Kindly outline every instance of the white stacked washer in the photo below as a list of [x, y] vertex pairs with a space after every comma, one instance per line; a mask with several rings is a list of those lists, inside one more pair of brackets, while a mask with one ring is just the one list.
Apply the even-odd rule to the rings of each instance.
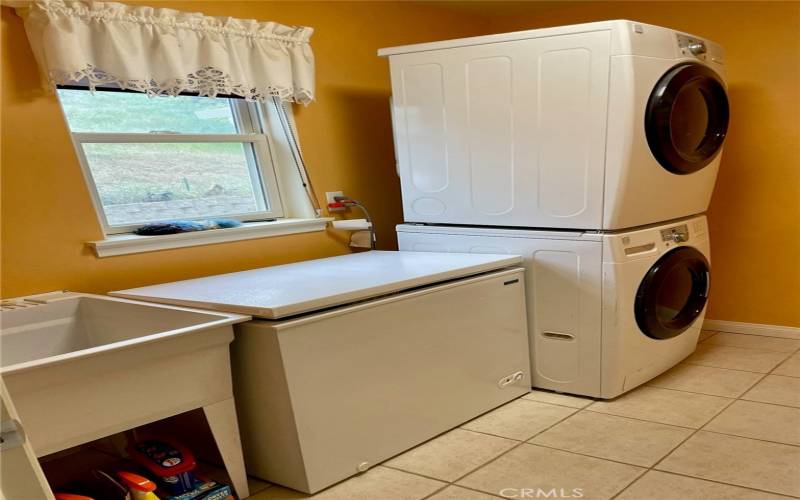
[[405, 224], [397, 227], [399, 248], [406, 251], [508, 254], [522, 255], [525, 268], [532, 385], [536, 387], [603, 398], [613, 398], [651, 379], [679, 362], [695, 349], [702, 322], [710, 282], [709, 267], [710, 250], [705, 216], [615, 233], [456, 227]]
[[696, 218], [707, 209], [716, 178], [729, 113], [721, 46], [703, 39], [661, 27], [623, 20], [592, 23], [382, 49], [378, 54], [389, 57], [393, 91], [392, 105], [396, 151], [406, 225], [398, 226], [399, 249], [471, 252], [507, 252], [524, 254], [530, 271], [527, 278], [534, 386], [604, 398], [616, 396], [663, 372], [689, 354], [695, 347], [707, 297], [709, 248], [705, 217]]

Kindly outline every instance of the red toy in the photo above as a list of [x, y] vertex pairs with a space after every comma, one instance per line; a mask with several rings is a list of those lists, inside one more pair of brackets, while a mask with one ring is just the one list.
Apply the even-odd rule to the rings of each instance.
[[129, 446], [128, 451], [134, 460], [149, 470], [171, 494], [178, 495], [194, 489], [194, 478], [191, 471], [196, 467], [196, 461], [190, 450], [184, 446], [174, 441], [159, 438], [140, 441]]

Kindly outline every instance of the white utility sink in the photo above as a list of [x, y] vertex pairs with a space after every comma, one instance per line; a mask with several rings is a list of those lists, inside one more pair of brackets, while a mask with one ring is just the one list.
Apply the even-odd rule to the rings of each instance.
[[[187, 334], [200, 330], [233, 324], [240, 321], [241, 316], [160, 306], [98, 296], [70, 293], [59, 293], [3, 302], [1, 333], [0, 368], [3, 375], [15, 373], [50, 364], [64, 362], [139, 345], [158, 343], [173, 337]], [[158, 349], [154, 344], [151, 348]]]
[[37, 456], [48, 454], [197, 408], [203, 408], [239, 497], [244, 498], [247, 494], [231, 381], [229, 345], [233, 339], [233, 324], [248, 320], [248, 316], [144, 303], [102, 296], [65, 292], [46, 294], [3, 301], [0, 313], [0, 374], [16, 407], [23, 427]]

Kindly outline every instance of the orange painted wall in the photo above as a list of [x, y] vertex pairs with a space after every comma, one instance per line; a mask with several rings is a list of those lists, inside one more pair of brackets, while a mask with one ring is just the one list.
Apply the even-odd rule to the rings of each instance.
[[[348, 249], [343, 232], [311, 233], [99, 259], [83, 244], [103, 237], [55, 97], [39, 90], [37, 72], [20, 19], [10, 8], [3, 7], [0, 44], [2, 136], [0, 150], [1, 218], [0, 296], [9, 297], [60, 289], [98, 292], [346, 253]], [[380, 248], [395, 248], [394, 225], [402, 221], [399, 184], [395, 174], [388, 103], [390, 88], [387, 62], [375, 55], [379, 47], [483, 33], [484, 20], [415, 4], [340, 2], [151, 2], [155, 4], [214, 15], [253, 18], [315, 27], [312, 44], [317, 60], [317, 103], [296, 110], [299, 132], [316, 190], [322, 198], [325, 191], [342, 190], [364, 202], [375, 216]]]
[[[317, 58], [318, 102], [297, 111], [298, 126], [317, 192], [340, 189], [365, 201], [376, 217], [380, 246], [394, 248], [393, 226], [402, 219], [398, 183], [395, 175], [387, 99], [390, 92], [387, 64], [374, 55], [377, 47], [605, 19], [628, 18], [691, 32], [725, 45], [733, 119], [709, 216], [712, 236], [714, 279], [709, 318], [800, 327], [800, 84], [800, 4], [787, 2], [352, 2], [157, 2], [180, 9], [313, 26], [317, 29], [312, 41]], [[19, 18], [3, 7], [1, 49], [2, 173], [1, 265], [2, 297], [63, 288], [101, 292], [108, 290], [348, 252], [344, 241], [334, 233], [314, 233], [102, 259], [96, 259], [82, 243], [102, 237], [55, 99], [38, 91], [36, 73]]]
[[463, 5], [464, 12], [490, 17], [493, 33], [611, 19], [631, 19], [681, 30], [716, 41], [725, 47], [731, 110], [731, 123], [715, 191], [708, 214], [712, 241], [713, 283], [708, 318], [800, 327], [800, 2], [537, 2], [534, 6], [495, 4], [483, 11], [476, 5]]

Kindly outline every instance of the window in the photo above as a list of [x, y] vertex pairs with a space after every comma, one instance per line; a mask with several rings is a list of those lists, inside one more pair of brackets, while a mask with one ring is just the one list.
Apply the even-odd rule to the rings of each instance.
[[111, 92], [59, 89], [58, 93], [86, 179], [106, 234], [123, 233], [150, 222], [180, 219], [232, 218], [243, 221], [269, 220], [284, 217], [269, 140], [263, 130], [259, 104], [235, 99], [182, 96], [152, 98], [140, 93]]

